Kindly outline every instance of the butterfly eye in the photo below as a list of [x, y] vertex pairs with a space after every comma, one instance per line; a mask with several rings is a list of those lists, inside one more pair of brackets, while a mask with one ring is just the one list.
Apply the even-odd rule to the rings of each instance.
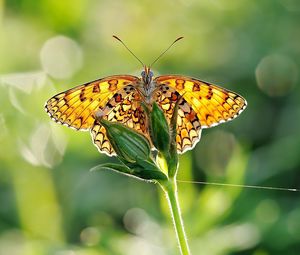
[[151, 77], [153, 77], [153, 72], [151, 70], [149, 73], [150, 78]]
[[145, 77], [145, 71], [142, 71], [141, 74], [142, 77]]

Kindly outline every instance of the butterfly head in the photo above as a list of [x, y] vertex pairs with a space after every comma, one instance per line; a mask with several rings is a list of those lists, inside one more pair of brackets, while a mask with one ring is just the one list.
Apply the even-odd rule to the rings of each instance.
[[141, 73], [142, 78], [144, 83], [146, 84], [150, 84], [152, 80], [153, 74], [153, 73], [150, 69], [150, 67], [145, 66], [144, 70]]

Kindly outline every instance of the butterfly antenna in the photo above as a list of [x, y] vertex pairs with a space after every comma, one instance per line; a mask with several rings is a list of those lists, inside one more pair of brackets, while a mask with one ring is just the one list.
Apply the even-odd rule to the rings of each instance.
[[145, 66], [141, 60], [133, 53], [121, 39], [115, 35], [113, 35], [113, 39], [114, 38], [120, 42], [121, 43], [122, 43], [125, 48], [139, 61], [143, 67]]
[[185, 37], [180, 36], [182, 37], [178, 37], [174, 42], [170, 44], [170, 46], [164, 51], [151, 63], [150, 68], [155, 64], [153, 63], [155, 63], [169, 50], [175, 43], [184, 38]]

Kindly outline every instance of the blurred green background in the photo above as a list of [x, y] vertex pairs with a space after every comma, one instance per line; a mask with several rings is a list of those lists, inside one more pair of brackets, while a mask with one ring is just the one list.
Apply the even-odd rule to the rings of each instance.
[[[161, 193], [155, 185], [145, 183], [111, 172], [89, 172], [97, 164], [115, 160], [97, 152], [87, 132], [78, 132], [59, 125], [50, 120], [43, 108], [44, 102], [56, 93], [91, 80], [113, 74], [140, 74], [140, 64], [111, 36], [116, 33], [147, 64], [156, 57], [178, 36], [185, 37], [154, 66], [154, 74], [181, 74], [195, 77], [218, 84], [241, 94], [248, 100], [248, 108], [235, 121], [204, 131], [200, 143], [191, 151], [181, 156], [178, 180], [199, 181], [295, 188], [300, 188], [300, 98], [299, 77], [300, 55], [300, 0], [148, 0], [110, 1], [88, 0], [0, 0], [0, 255], [98, 255], [102, 254], [121, 255], [171, 255], [179, 254], [167, 206]], [[300, 213], [299, 192], [293, 192], [179, 183], [180, 200], [192, 254], [217, 255], [300, 255]]]

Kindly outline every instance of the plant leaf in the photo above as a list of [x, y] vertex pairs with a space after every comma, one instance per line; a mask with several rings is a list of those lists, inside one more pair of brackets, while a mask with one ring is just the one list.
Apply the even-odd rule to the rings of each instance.
[[162, 172], [159, 170], [144, 169], [144, 168], [137, 164], [136, 165], [132, 165], [131, 168], [121, 164], [109, 163], [105, 163], [107, 164], [101, 164], [92, 168], [91, 171], [108, 170], [110, 170], [123, 174], [143, 180], [151, 181], [160, 180], [166, 180], [168, 179], [166, 175]]

